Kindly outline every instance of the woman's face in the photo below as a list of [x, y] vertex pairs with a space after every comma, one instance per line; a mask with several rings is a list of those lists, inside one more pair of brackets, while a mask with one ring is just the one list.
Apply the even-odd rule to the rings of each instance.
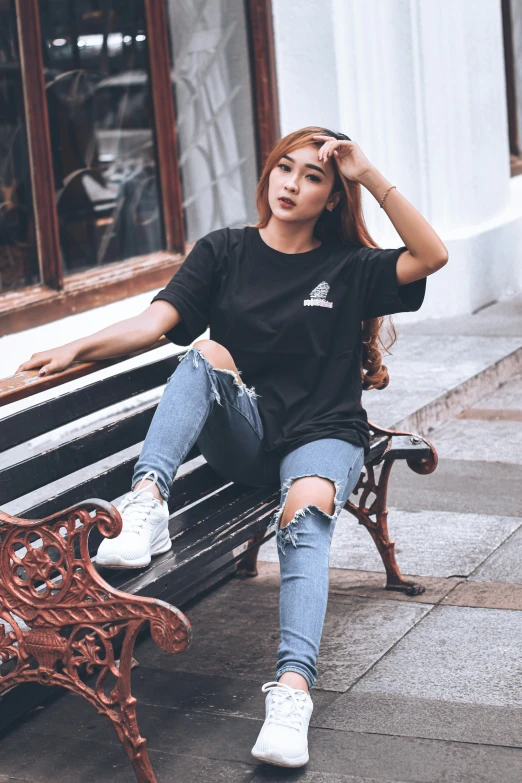
[[[327, 205], [330, 208], [336, 205], [340, 194], [330, 196], [334, 181], [334, 170], [330, 159], [318, 161], [319, 145], [307, 144], [281, 157], [269, 176], [269, 205], [274, 216], [286, 222], [309, 221], [318, 218]], [[286, 205], [281, 199], [289, 199], [295, 206]]]

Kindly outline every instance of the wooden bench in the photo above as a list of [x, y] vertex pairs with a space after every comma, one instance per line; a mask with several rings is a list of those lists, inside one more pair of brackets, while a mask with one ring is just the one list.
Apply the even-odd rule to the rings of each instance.
[[[227, 482], [201, 459], [195, 466], [186, 465], [176, 478], [169, 503], [172, 550], [155, 558], [148, 568], [140, 570], [98, 570], [91, 560], [103, 536], [116, 536], [122, 527], [119, 513], [109, 502], [95, 498], [117, 498], [128, 490], [136, 457], [118, 453], [143, 441], [163, 386], [178, 364], [177, 354], [173, 354], [39, 402], [38, 393], [117, 362], [75, 365], [62, 374], [41, 378], [33, 371], [0, 382], [0, 406], [34, 394], [34, 405], [0, 419], [0, 448], [4, 465], [0, 470], [0, 507], [65, 478], [65, 488], [45, 490], [38, 502], [29, 505], [15, 517], [0, 511], [0, 729], [40, 702], [51, 686], [60, 686], [86, 698], [112, 724], [127, 753], [140, 783], [151, 783], [156, 780], [148, 758], [145, 739], [140, 736], [129, 681], [135, 640], [147, 624], [154, 639], [162, 649], [178, 654], [189, 646], [191, 635], [190, 623], [179, 607], [229, 575], [243, 578], [256, 576], [258, 548], [276, 533], [270, 520], [279, 503], [280, 486], [255, 488]], [[405, 459], [415, 473], [431, 473], [437, 465], [436, 451], [426, 440], [412, 434], [383, 430], [371, 424], [371, 449], [357, 487], [345, 507], [368, 529], [382, 557], [387, 577], [385, 588], [414, 595], [425, 591], [421, 585], [406, 580], [399, 571], [387, 529], [386, 490], [391, 469], [396, 459]], [[59, 440], [40, 453], [20, 459], [22, 444], [153, 389], [159, 390], [155, 402], [118, 415], [93, 430], [75, 437], [62, 430]], [[71, 474], [91, 466], [91, 476], [78, 478]], [[95, 463], [112, 457], [114, 464], [96, 469]], [[185, 463], [200, 455], [196, 445], [188, 454]]]

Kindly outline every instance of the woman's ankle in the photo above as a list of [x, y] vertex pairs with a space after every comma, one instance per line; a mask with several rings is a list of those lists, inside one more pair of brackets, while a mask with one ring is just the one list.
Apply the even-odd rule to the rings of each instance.
[[133, 488], [134, 490], [141, 489], [146, 489], [146, 491], [151, 493], [155, 498], [161, 502], [164, 500], [162, 496], [158, 487], [157, 483], [148, 479], [144, 479], [137, 482]]
[[310, 689], [306, 680], [303, 676], [296, 672], [291, 671], [287, 671], [282, 674], [278, 681], [291, 687], [297, 689], [301, 689], [308, 693]]

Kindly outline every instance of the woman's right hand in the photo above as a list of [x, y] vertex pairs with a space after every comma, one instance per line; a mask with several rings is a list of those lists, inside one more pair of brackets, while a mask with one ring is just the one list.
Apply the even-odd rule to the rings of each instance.
[[29, 360], [20, 365], [16, 371], [18, 373], [29, 370], [40, 369], [39, 374], [42, 376], [60, 372], [64, 370], [72, 364], [76, 358], [76, 350], [70, 345], [65, 346], [33, 354]]
[[95, 361], [127, 356], [136, 351], [147, 349], [152, 346], [181, 320], [178, 310], [167, 301], [157, 300], [152, 303], [143, 313], [113, 324], [87, 337], [81, 338], [60, 347], [34, 354], [29, 360], [20, 365], [16, 372], [39, 369], [42, 376], [60, 372], [66, 369], [75, 361]]

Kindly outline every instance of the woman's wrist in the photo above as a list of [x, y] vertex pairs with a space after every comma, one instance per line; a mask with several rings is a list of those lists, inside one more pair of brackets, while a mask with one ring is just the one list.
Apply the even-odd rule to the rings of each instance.
[[88, 355], [93, 349], [93, 344], [89, 337], [81, 338], [71, 343], [69, 347], [70, 347], [74, 354], [74, 358], [73, 361], [88, 361], [92, 358]]
[[375, 167], [371, 167], [358, 178], [358, 182], [362, 185], [380, 202], [386, 191], [393, 184]]

